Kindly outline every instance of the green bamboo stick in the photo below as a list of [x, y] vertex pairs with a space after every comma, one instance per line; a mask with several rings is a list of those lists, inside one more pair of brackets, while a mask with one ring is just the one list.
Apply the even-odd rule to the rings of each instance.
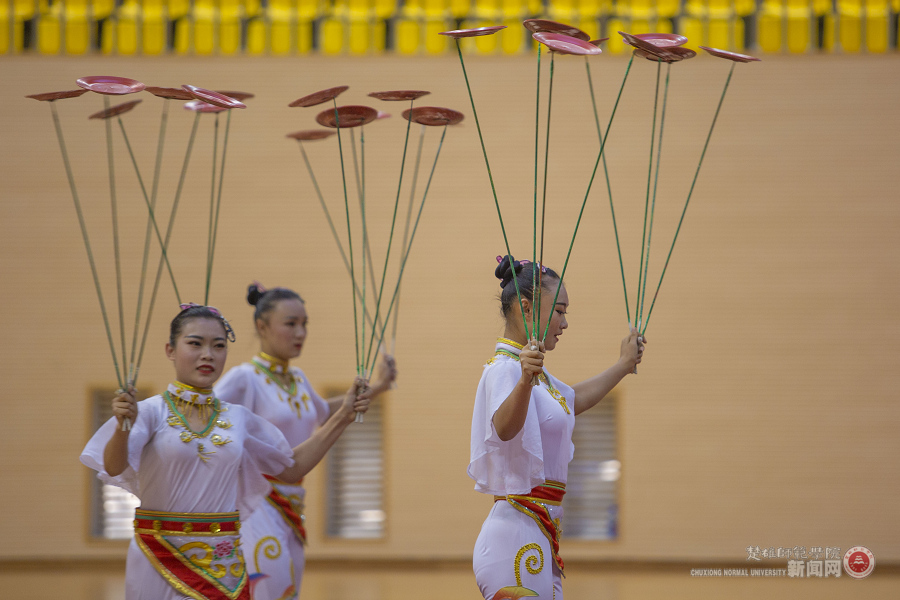
[[[533, 333], [537, 330], [538, 325], [536, 300], [537, 288], [534, 284], [537, 279], [537, 219], [539, 164], [539, 141], [540, 91], [540, 85], [542, 44], [538, 44], [537, 55], [536, 96], [535, 123], [534, 166], [533, 209], [533, 253], [531, 265], [532, 274], [531, 323], [530, 333], [526, 328], [526, 338], [530, 341]], [[515, 271], [513, 266], [513, 275]]]
[[[632, 55], [627, 66], [623, 80], [607, 126], [607, 134], [601, 145], [578, 217], [563, 268], [560, 274], [559, 282], [552, 306], [555, 307], [562, 285], [567, 267], [572, 251], [587, 200], [607, 142], [609, 138], [611, 127], [632, 65], [634, 56]], [[547, 323], [544, 329], [541, 337], [541, 341], [545, 340], [552, 319], [548, 319]]]
[[88, 232], [74, 178], [57, 109], [54, 101], [49, 101], [50, 107], [67, 177], [86, 251], [106, 333], [117, 381], [119, 387], [124, 389], [125, 381], [120, 370], [108, 315], [103, 296], [96, 265], [91, 247]]
[[652, 233], [654, 221], [656, 199], [657, 195], [659, 171], [661, 160], [661, 156], [667, 101], [671, 67], [671, 63], [667, 63], [667, 73], [664, 91], [664, 99], [662, 109], [657, 148], [656, 169], [654, 177], [653, 194], [651, 208], [649, 229], [648, 231], [646, 249], [646, 258], [644, 267], [643, 284], [643, 288], [641, 291], [641, 298], [640, 313], [638, 319], [639, 323], [643, 318], [643, 312], [646, 294], [651, 247]]
[[211, 188], [210, 199], [209, 225], [206, 264], [206, 275], [204, 299], [204, 305], [208, 304], [209, 291], [211, 275], [210, 271], [211, 265], [213, 230], [213, 224], [215, 204], [216, 176], [218, 140], [219, 118], [219, 113], [215, 113], [214, 130], [214, 140], [212, 162]]
[[213, 225], [213, 230], [208, 269], [208, 277], [209, 279], [208, 286], [211, 285], [211, 275], [214, 261], [221, 204], [224, 174], [225, 168], [232, 112], [233, 109], [229, 109], [226, 121], [225, 133], [223, 143], [221, 164], [219, 170], [219, 180], [217, 194], [215, 214]]
[[[161, 252], [147, 314], [147, 318], [143, 330], [142, 339], [133, 377], [133, 383], [136, 384], [148, 336], [151, 321], [164, 264], [164, 258], [168, 248], [181, 195], [183, 188], [195, 138], [199, 123], [201, 113], [195, 112], [193, 123], [178, 184], [176, 190], [170, 215], [163, 247], [165, 251]], [[176, 300], [180, 305], [181, 299], [176, 290]]]
[[[420, 131], [419, 142], [416, 157], [412, 183], [401, 248], [401, 252], [405, 254], [407, 247], [409, 229], [410, 225], [415, 193], [417, 185], [418, 175], [426, 128], [428, 128], [424, 125], [420, 125]], [[391, 347], [390, 354], [394, 356], [396, 344], [396, 340], [401, 294], [398, 292], [397, 302], [395, 308], [392, 329]]]
[[554, 72], [555, 60], [555, 53], [551, 53], [551, 60], [549, 86], [545, 141], [544, 164], [543, 191], [541, 217], [541, 227], [539, 263], [540, 267], [537, 271], [537, 285], [533, 286], [537, 291], [537, 298], [536, 307], [534, 311], [537, 316], [536, 328], [532, 331], [540, 332], [540, 321], [542, 297], [543, 290], [542, 285], [543, 252], [544, 244], [546, 206], [547, 194], [548, 166], [550, 133], [553, 91]]
[[[412, 113], [407, 121], [407, 125], [401, 161], [400, 172], [397, 191], [386, 253], [379, 291], [377, 296], [375, 317], [377, 321], [381, 309], [384, 287], [386, 280], [389, 258], [391, 253], [393, 236], [395, 229], [405, 167], [405, 163], [412, 120]], [[364, 371], [367, 375], [370, 366], [375, 366], [370, 362], [375, 336], [375, 331], [373, 330], [364, 364], [365, 366]], [[410, 100], [410, 111], [412, 111], [415, 99]], [[387, 317], [385, 317], [385, 321], [383, 329], [387, 324]]]
[[145, 203], [148, 209], [148, 219], [155, 233], [162, 252], [162, 256], [167, 266], [176, 295], [180, 297], [171, 266], [168, 259], [164, 241], [160, 233], [151, 201], [147, 194], [139, 168], [126, 131], [121, 118], [117, 118], [122, 134], [140, 186]]
[[[507, 253], [512, 261], [512, 257], [503, 221], [498, 199], [482, 134], [478, 117], [461, 50], [459, 39], [455, 38], [459, 58], [463, 72], [468, 94], [472, 108], [478, 134], [496, 208]], [[529, 332], [515, 270], [515, 265], [511, 263], [511, 267], [513, 274], [513, 280], [522, 317], [524, 329], [527, 335]]]
[[[364, 182], [360, 176], [359, 165], [357, 157], [354, 128], [350, 128], [351, 145], [355, 179], [360, 207], [361, 212], [363, 209], [363, 204], [365, 195]], [[368, 225], [364, 223], [364, 229], [363, 250], [370, 266], [374, 264], [372, 254], [370, 241], [365, 233], [365, 229]], [[369, 272], [369, 277], [373, 290], [377, 288], [374, 271], [370, 267]], [[363, 272], [363, 278], [365, 281], [365, 275]], [[361, 141], [363, 134], [361, 130]], [[363, 345], [365, 339], [363, 334]], [[364, 160], [362, 169], [364, 170]]]
[[683, 210], [681, 214], [672, 244], [668, 253], [660, 279], [648, 312], [647, 318], [643, 325], [643, 329], [640, 335], [644, 335], [664, 277], [690, 201], [715, 125], [734, 70], [735, 62], [732, 63], [727, 79], [709, 130], [701, 155]]
[[[624, 266], [617, 228], [617, 223], [615, 215], [610, 179], [605, 154], [603, 154], [602, 159], [610, 207], [619, 262], [626, 310], [627, 322], [631, 323], [630, 309], [629, 305], [626, 282], [624, 272]], [[585, 60], [586, 70], [592, 106], [599, 142], [602, 146], [604, 138], [600, 125], [590, 67], [589, 59], [586, 55]]]
[[[119, 244], [117, 206], [115, 179], [115, 173], [111, 124], [109, 118], [104, 118], [105, 124], [107, 144], [111, 211], [114, 255], [119, 321], [121, 344], [122, 365], [123, 375], [127, 365], [126, 358], [125, 326], [124, 321], [124, 306], [122, 288], [121, 262]], [[109, 96], [104, 95], [104, 109], [109, 111]]]
[[[135, 318], [129, 362], [129, 372], [128, 381], [134, 381], [135, 363], [139, 333], [144, 292], [149, 256], [152, 228], [151, 215], [148, 214], [143, 251], [141, 273], [139, 285]], [[150, 202], [151, 208], [155, 210], [165, 136], [169, 104], [169, 100], [164, 100], [159, 133]]]
[[641, 300], [642, 278], [644, 270], [644, 255], [647, 231], [647, 222], [653, 162], [653, 154], [655, 139], [659, 84], [662, 60], [657, 60], [657, 72], [651, 135], [651, 142], [648, 169], [647, 188], [646, 196], [640, 260], [639, 269], [639, 277], [637, 287], [637, 295], [635, 309], [635, 327], [640, 330], [639, 315], [639, 308]]

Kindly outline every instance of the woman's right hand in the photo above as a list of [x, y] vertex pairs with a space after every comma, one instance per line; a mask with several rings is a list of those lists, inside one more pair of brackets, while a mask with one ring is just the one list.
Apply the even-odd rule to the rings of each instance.
[[637, 365], [641, 363], [644, 350], [644, 346], [647, 342], [646, 338], [640, 335], [639, 331], [634, 327], [630, 327], [630, 331], [628, 336], [622, 340], [620, 351], [620, 362], [624, 363], [627, 369], [627, 372], [632, 373], [636, 372]]
[[124, 419], [129, 418], [133, 424], [135, 422], [138, 414], [138, 410], [136, 397], [136, 390], [132, 385], [127, 391], [119, 390], [117, 395], [112, 399], [112, 412], [117, 419], [120, 427]]
[[519, 357], [521, 366], [522, 374], [521, 382], [531, 386], [533, 378], [539, 375], [543, 372], [544, 344], [533, 339], [528, 342], [520, 352]]

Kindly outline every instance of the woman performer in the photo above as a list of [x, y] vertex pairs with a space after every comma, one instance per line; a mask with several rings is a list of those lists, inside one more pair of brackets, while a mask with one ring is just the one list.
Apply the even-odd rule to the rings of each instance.
[[184, 304], [172, 323], [165, 354], [173, 361], [177, 380], [161, 394], [136, 403], [134, 388], [121, 392], [112, 400], [113, 417], [103, 425], [84, 448], [81, 461], [98, 472], [103, 481], [123, 488], [139, 497], [142, 503], [135, 516], [135, 535], [129, 547], [126, 568], [126, 600], [250, 600], [248, 577], [239, 541], [239, 512], [249, 514], [263, 499], [268, 487], [261, 473], [270, 473], [285, 481], [298, 481], [316, 465], [358, 412], [368, 410], [368, 393], [359, 393], [365, 383], [357, 379], [330, 420], [293, 451], [277, 428], [243, 407], [216, 399], [211, 388], [222, 372], [227, 356], [227, 342], [235, 339], [229, 324], [214, 307]]
[[[313, 388], [301, 368], [289, 365], [289, 361], [300, 356], [307, 331], [308, 319], [304, 302], [296, 292], [283, 288], [275, 288], [267, 291], [258, 284], [249, 286], [247, 300], [255, 307], [254, 320], [262, 351], [247, 363], [231, 368], [216, 387], [216, 395], [226, 401], [240, 404], [276, 426], [291, 444], [303, 443], [341, 407], [342, 397], [324, 400]], [[254, 590], [255, 600], [284, 600], [296, 598], [299, 594], [305, 560], [304, 545], [306, 541], [303, 512], [305, 491], [300, 482], [288, 482], [279, 477], [266, 476], [271, 486], [266, 502], [243, 523], [242, 536], [247, 554], [250, 572], [268, 576], [259, 580]], [[393, 360], [386, 356], [379, 378], [366, 392], [367, 397], [374, 397], [388, 389], [397, 375]]]
[[[634, 327], [622, 342], [619, 361], [603, 372], [571, 387], [544, 371], [544, 353], [554, 349], [568, 324], [565, 315], [570, 302], [566, 290], [553, 270], [540, 266], [538, 279], [542, 298], [540, 322], [550, 324], [545, 342], [527, 341], [513, 277], [517, 280], [526, 322], [532, 319], [533, 267], [525, 261], [512, 261], [510, 256], [502, 258], [494, 274], [501, 280], [501, 310], [506, 322], [504, 337], [498, 340], [494, 357], [487, 362], [477, 390], [472, 425], [470, 475], [476, 482], [475, 491], [494, 495], [495, 501], [475, 544], [473, 563], [476, 580], [485, 599], [505, 598], [516, 590], [503, 588], [525, 587], [537, 593], [540, 598], [561, 600], [563, 563], [559, 555], [560, 520], [568, 465], [574, 454], [572, 439], [575, 416], [595, 406], [641, 361], [644, 341]], [[550, 304], [562, 284], [555, 306]], [[537, 375], [539, 384], [531, 385]]]

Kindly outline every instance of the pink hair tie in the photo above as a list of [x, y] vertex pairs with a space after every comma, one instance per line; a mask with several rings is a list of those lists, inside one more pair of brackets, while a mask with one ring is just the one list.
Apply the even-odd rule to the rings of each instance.
[[253, 282], [257, 289], [260, 294], [265, 294], [268, 290], [259, 282], [254, 280], [254, 282]]

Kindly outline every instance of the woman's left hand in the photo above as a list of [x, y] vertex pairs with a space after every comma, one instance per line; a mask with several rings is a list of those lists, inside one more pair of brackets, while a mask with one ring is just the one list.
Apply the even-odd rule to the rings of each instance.
[[399, 373], [396, 364], [395, 358], [387, 354], [382, 354], [382, 359], [377, 370], [377, 378], [372, 388], [374, 392], [373, 396], [381, 393], [389, 389], [396, 380]]
[[341, 408], [348, 411], [349, 414], [364, 413], [368, 410], [369, 405], [374, 392], [368, 385], [367, 381], [360, 377], [356, 377], [353, 384], [345, 395]]
[[620, 351], [620, 357], [619, 361], [627, 367], [629, 373], [635, 372], [637, 365], [641, 363], [644, 350], [644, 346], [647, 342], [646, 338], [640, 335], [639, 331], [632, 326], [628, 336], [622, 340]]

